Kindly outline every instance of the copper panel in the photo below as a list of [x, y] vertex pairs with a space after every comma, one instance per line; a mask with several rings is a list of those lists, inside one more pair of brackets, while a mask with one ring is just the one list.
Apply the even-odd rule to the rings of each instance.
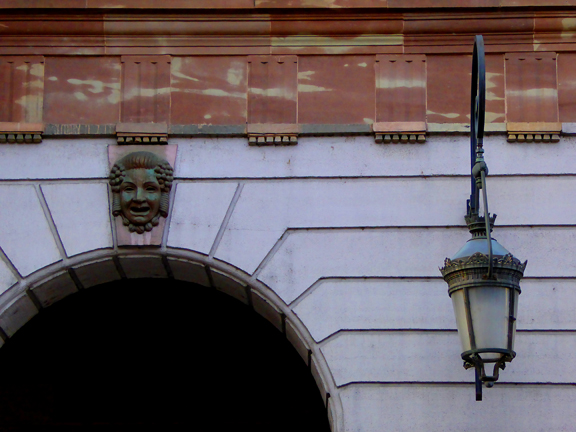
[[422, 55], [378, 55], [376, 59], [376, 122], [424, 122], [426, 118], [426, 57]]
[[559, 109], [559, 121], [564, 122], [576, 122], [576, 53], [562, 53], [558, 55], [558, 87]]
[[397, 18], [377, 19], [364, 19], [360, 18], [336, 19], [329, 20], [325, 19], [317, 19], [312, 16], [304, 17], [298, 17], [274, 16], [271, 17], [271, 35], [325, 35], [329, 36], [342, 35], [394, 34], [402, 34], [403, 20]]
[[487, 123], [503, 123], [506, 121], [505, 116], [505, 89], [504, 66], [504, 56], [501, 54], [488, 54], [485, 56], [486, 66], [486, 90], [485, 119]]
[[152, 9], [212, 9], [235, 8], [253, 8], [253, 0], [172, 0], [161, 2], [157, 0], [86, 0], [87, 8], [112, 8], [116, 7], [121, 8]]
[[388, 0], [255, 0], [255, 7], [258, 8], [355, 8], [388, 7]]
[[391, 8], [447, 8], [470, 7], [498, 7], [500, 3], [500, 0], [459, 0], [456, 2], [453, 0], [388, 0], [389, 6]]
[[427, 123], [469, 123], [470, 109], [470, 94], [472, 59], [471, 55], [430, 55], [426, 56], [427, 64]]
[[297, 54], [301, 57], [311, 55], [335, 55], [342, 54], [343, 51], [348, 55], [363, 55], [386, 54], [402, 54], [405, 48], [401, 45], [364, 46], [341, 46], [335, 45], [333, 46], [272, 46], [269, 50], [272, 54], [277, 55]]
[[344, 55], [342, 56], [303, 56], [299, 58], [298, 91], [299, 123], [324, 124], [348, 124], [373, 123], [375, 118], [375, 57], [366, 55]]
[[0, 18], [0, 35], [40, 36], [65, 35], [74, 36], [101, 35], [103, 32], [103, 20], [102, 16], [95, 16], [69, 17], [65, 18], [50, 16], [39, 16], [26, 16], [8, 17], [4, 16]]
[[40, 56], [16, 56], [12, 57], [0, 57], [0, 93], [2, 101], [0, 104], [0, 121], [5, 122], [25, 122], [29, 123], [42, 122], [42, 110], [44, 87], [44, 57]]
[[120, 57], [99, 57], [72, 56], [68, 57], [46, 57], [44, 117], [47, 123], [77, 124], [110, 124], [119, 122], [120, 104], [120, 88], [121, 66]]
[[297, 123], [297, 85], [298, 61], [296, 56], [249, 56], [248, 101], [248, 123]]
[[556, 53], [514, 53], [505, 55], [506, 99], [506, 122], [558, 122], [558, 98], [556, 68]]
[[170, 105], [170, 56], [122, 56], [122, 98], [121, 121], [125, 123], [169, 123]]
[[245, 124], [247, 109], [247, 64], [246, 57], [236, 56], [207, 56], [203, 57], [173, 57], [171, 68], [172, 77], [171, 82], [172, 91], [171, 100], [171, 121], [175, 124]]
[[223, 36], [236, 35], [241, 36], [252, 35], [270, 35], [270, 22], [266, 19], [253, 20], [229, 19], [222, 15], [216, 18], [179, 17], [175, 19], [160, 19], [154, 16], [132, 17], [128, 19], [120, 18], [114, 19], [110, 18], [104, 21], [104, 32], [108, 35], [143, 35], [176, 36], [196, 35], [201, 36]]
[[[500, 33], [504, 32], [509, 33], [528, 32], [532, 33], [534, 25], [534, 18], [530, 17], [512, 17], [504, 15], [485, 17], [479, 17], [474, 15], [459, 17], [456, 20], [453, 16], [440, 19], [430, 19], [430, 15], [425, 15], [421, 18], [415, 19], [406, 19], [404, 26], [404, 34], [467, 34], [472, 35], [486, 33]], [[436, 4], [436, 0], [428, 0]], [[449, 3], [454, 1], [446, 1]]]

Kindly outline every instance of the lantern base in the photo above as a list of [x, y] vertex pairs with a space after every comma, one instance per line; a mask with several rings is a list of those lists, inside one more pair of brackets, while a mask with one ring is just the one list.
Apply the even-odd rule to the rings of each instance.
[[[511, 362], [516, 355], [515, 351], [503, 349], [479, 349], [467, 351], [461, 354], [464, 364], [464, 369], [475, 368], [476, 397], [476, 401], [482, 401], [482, 384], [486, 384], [486, 387], [491, 388], [498, 379], [500, 369], [505, 370], [505, 362]], [[482, 353], [502, 354], [498, 360], [483, 360], [481, 356]], [[494, 363], [493, 374], [490, 376], [485, 373], [485, 363]]]

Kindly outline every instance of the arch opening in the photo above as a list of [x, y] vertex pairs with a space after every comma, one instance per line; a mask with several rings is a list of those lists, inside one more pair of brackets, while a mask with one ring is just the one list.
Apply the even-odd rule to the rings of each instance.
[[293, 347], [277, 329], [247, 306], [225, 294], [196, 284], [168, 279], [124, 279], [80, 291], [45, 309], [7, 341], [0, 351], [0, 367], [9, 372], [0, 389], [0, 415], [6, 425], [86, 426], [90, 425], [115, 426], [156, 424], [164, 427], [199, 426], [217, 430], [245, 427], [251, 430], [303, 430], [330, 431], [324, 404], [308, 368]]

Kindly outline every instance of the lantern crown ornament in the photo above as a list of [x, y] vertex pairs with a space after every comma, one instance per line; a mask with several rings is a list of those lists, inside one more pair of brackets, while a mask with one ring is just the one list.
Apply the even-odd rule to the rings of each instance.
[[[491, 388], [498, 379], [500, 369], [505, 369], [505, 362], [511, 362], [517, 354], [513, 351], [514, 345], [518, 299], [520, 292], [520, 284], [527, 262], [523, 263], [490, 236], [497, 216], [489, 214], [486, 186], [486, 179], [488, 168], [484, 160], [483, 140], [485, 104], [485, 73], [483, 36], [476, 36], [474, 47], [471, 100], [471, 194], [467, 204], [466, 222], [472, 237], [454, 256], [445, 259], [444, 266], [440, 270], [448, 286], [448, 293], [452, 300], [459, 335], [463, 351], [461, 355], [466, 369], [475, 368], [476, 381], [476, 401], [482, 400], [482, 383]], [[483, 200], [483, 215], [480, 215], [479, 193], [481, 189]], [[489, 362], [494, 364], [492, 374], [486, 375], [486, 366]]]

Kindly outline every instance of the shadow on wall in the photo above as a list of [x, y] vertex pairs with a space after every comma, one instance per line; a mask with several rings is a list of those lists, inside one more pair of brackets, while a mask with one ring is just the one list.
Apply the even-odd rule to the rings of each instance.
[[80, 428], [97, 425], [99, 430], [119, 430], [117, 427], [155, 425], [165, 430], [188, 430], [192, 427], [210, 431], [239, 430], [262, 431], [330, 431], [325, 410], [317, 387], [306, 365], [283, 335], [263, 318], [232, 297], [198, 285], [161, 279], [132, 279], [101, 285], [75, 294], [45, 310], [26, 325], [0, 349], [0, 366], [3, 378], [0, 388], [0, 415], [3, 427], [36, 425]]

